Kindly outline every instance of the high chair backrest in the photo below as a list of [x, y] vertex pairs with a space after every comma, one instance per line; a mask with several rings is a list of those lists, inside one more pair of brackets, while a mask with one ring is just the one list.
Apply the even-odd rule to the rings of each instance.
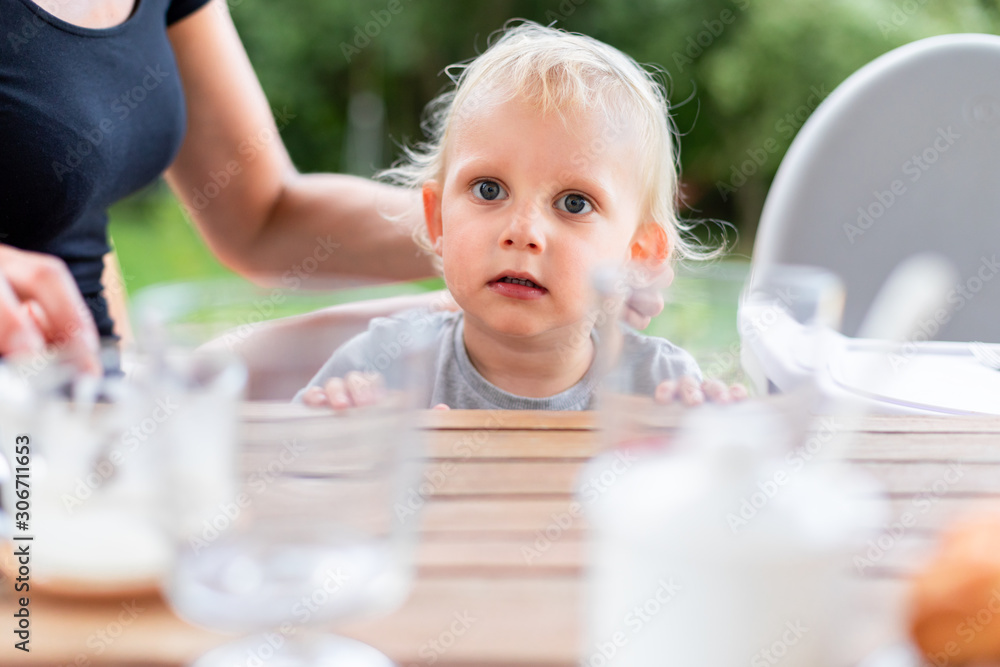
[[956, 265], [961, 278], [948, 298], [953, 313], [927, 326], [940, 340], [1000, 342], [1000, 36], [979, 34], [956, 34], [923, 39], [883, 55], [848, 78], [819, 106], [800, 131], [783, 160], [766, 200], [754, 246], [753, 263], [756, 270], [775, 264], [807, 264], [829, 268], [844, 280], [847, 290], [843, 332], [853, 337], [879, 288], [895, 265], [919, 251], [940, 251]]

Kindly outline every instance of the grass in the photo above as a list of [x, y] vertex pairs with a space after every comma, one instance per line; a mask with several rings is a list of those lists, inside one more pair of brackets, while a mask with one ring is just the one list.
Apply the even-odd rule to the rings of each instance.
[[231, 276], [235, 275], [219, 263], [184, 214], [182, 209], [165, 186], [160, 184], [115, 205], [110, 211], [110, 233], [122, 267], [122, 273], [127, 291], [131, 296], [143, 288], [157, 283], [204, 278]]

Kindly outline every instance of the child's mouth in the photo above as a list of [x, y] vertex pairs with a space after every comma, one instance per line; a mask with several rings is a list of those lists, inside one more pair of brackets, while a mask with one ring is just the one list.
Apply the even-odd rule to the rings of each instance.
[[517, 277], [507, 275], [498, 278], [490, 282], [488, 286], [490, 290], [503, 296], [517, 299], [528, 300], [540, 298], [548, 292], [545, 288], [529, 278]]
[[502, 278], [497, 282], [502, 282], [514, 284], [518, 284], [539, 289], [542, 289], [541, 286], [528, 279], [513, 278], [513, 277], [506, 276]]

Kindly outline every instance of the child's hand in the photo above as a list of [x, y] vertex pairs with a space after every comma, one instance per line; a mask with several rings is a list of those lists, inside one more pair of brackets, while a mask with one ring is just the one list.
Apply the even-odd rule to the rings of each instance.
[[737, 383], [728, 386], [719, 380], [706, 380], [700, 383], [694, 376], [684, 376], [676, 380], [665, 380], [658, 385], [654, 397], [656, 402], [662, 404], [671, 404], [677, 402], [689, 407], [700, 405], [707, 400], [714, 403], [724, 404], [743, 400], [747, 398], [747, 389], [742, 385]]
[[343, 378], [336, 377], [328, 380], [323, 387], [314, 386], [309, 388], [303, 396], [303, 402], [310, 407], [330, 407], [337, 410], [373, 405], [385, 395], [384, 383], [381, 374], [365, 374], [355, 371], [351, 371]]

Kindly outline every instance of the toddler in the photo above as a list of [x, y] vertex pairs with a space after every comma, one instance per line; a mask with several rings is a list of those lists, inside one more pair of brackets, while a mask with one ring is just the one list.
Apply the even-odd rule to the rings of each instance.
[[[653, 272], [666, 272], [670, 259], [703, 255], [684, 238], [674, 207], [677, 178], [672, 134], [665, 93], [652, 75], [623, 53], [592, 38], [526, 22], [509, 28], [479, 57], [459, 69], [455, 88], [429, 105], [428, 141], [406, 152], [405, 162], [384, 173], [393, 182], [422, 190], [426, 226], [417, 241], [439, 259], [446, 285], [461, 311], [414, 311], [372, 321], [369, 330], [341, 346], [297, 398], [308, 404], [347, 407], [372, 400], [373, 359], [420, 331], [433, 333], [436, 351], [432, 406], [449, 408], [576, 410], [591, 408], [597, 379], [590, 288], [594, 268], [638, 263]], [[709, 398], [729, 400], [730, 389], [719, 383], [703, 383], [693, 357], [664, 339], [644, 336], [624, 326], [622, 356], [629, 365], [633, 391], [690, 404]]]

